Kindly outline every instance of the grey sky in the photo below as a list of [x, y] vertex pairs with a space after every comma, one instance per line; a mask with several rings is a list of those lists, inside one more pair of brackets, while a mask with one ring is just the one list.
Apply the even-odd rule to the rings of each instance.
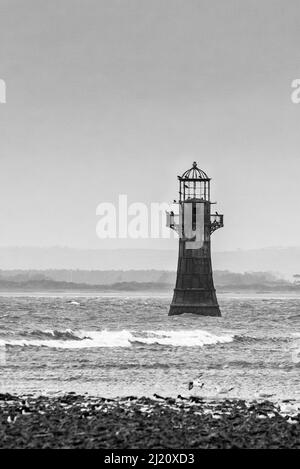
[[[164, 0], [81, 0], [0, 0], [0, 77], [7, 83], [7, 103], [0, 106], [0, 245], [59, 245], [85, 247], [102, 247], [106, 245], [96, 238], [96, 206], [103, 201], [116, 201], [119, 193], [128, 193], [129, 202], [170, 201], [177, 197], [177, 175], [187, 169], [194, 159], [213, 179], [213, 198], [218, 201], [218, 211], [225, 214], [225, 228], [214, 235], [214, 250], [300, 244], [299, 190], [300, 106], [291, 103], [291, 81], [300, 77], [299, 40], [300, 1]], [[140, 244], [149, 247], [167, 246], [154, 240]], [[125, 245], [115, 241], [114, 247]]]

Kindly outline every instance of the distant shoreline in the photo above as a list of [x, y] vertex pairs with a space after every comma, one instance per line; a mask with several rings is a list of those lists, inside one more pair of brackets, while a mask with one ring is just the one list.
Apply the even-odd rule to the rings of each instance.
[[[67, 297], [86, 296], [96, 297], [105, 296], [153, 296], [171, 298], [173, 294], [173, 287], [169, 290], [115, 290], [111, 289], [99, 290], [88, 289], [90, 290], [78, 289], [32, 289], [9, 289], [11, 290], [0, 289], [0, 297], [11, 296], [63, 296]], [[259, 291], [254, 289], [232, 289], [228, 290], [220, 289], [216, 289], [216, 293], [220, 297], [221, 295], [225, 297], [235, 295], [242, 297], [251, 296], [266, 297], [277, 297], [282, 295], [300, 297], [300, 290], [280, 290], [276, 289], [270, 290], [263, 290]]]
[[[48, 293], [89, 293], [93, 294], [108, 293], [162, 293], [171, 294], [175, 284], [150, 282], [121, 282], [108, 285], [93, 285], [68, 282], [60, 282], [48, 280], [39, 280], [23, 282], [5, 281], [0, 281], [0, 293], [30, 293], [35, 292]], [[300, 294], [300, 285], [286, 284], [278, 284], [272, 285], [237, 285], [215, 286], [218, 293], [267, 293], [293, 293]]]

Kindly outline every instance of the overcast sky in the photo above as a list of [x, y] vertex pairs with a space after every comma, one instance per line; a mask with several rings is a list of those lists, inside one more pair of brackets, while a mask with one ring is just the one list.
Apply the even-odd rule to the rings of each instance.
[[[180, 0], [0, 0], [0, 76], [7, 84], [7, 103], [0, 106], [0, 245], [54, 245], [88, 247], [105, 247], [96, 236], [96, 206], [101, 202], [116, 201], [119, 193], [128, 195], [129, 202], [155, 202], [172, 200], [178, 196], [177, 175], [189, 168], [194, 160], [212, 179], [212, 196], [218, 203], [218, 211], [225, 214], [225, 228], [214, 234], [214, 250], [256, 247], [299, 245], [300, 223], [299, 209], [300, 173], [300, 106], [291, 103], [291, 81], [300, 77], [300, 4], [298, 0]], [[142, 245], [152, 247], [167, 246], [156, 241], [148, 241]], [[125, 246], [124, 242], [114, 241], [113, 247]]]

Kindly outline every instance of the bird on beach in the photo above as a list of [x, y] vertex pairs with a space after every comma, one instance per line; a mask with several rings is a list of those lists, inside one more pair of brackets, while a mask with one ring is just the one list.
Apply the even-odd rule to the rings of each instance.
[[190, 390], [194, 388], [192, 387], [196, 387], [203, 388], [204, 384], [204, 383], [199, 380], [203, 377], [203, 373], [201, 373], [198, 377], [188, 383], [188, 389]]

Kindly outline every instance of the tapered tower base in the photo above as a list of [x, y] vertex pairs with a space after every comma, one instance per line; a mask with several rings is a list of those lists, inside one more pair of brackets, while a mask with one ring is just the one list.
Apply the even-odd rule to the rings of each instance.
[[170, 316], [179, 315], [187, 313], [192, 314], [203, 316], [208, 316], [221, 317], [221, 313], [219, 307], [220, 306], [213, 306], [215, 305], [210, 306], [204, 305], [198, 304], [200, 305], [180, 304], [174, 304], [170, 306], [169, 314], [168, 315]]
[[169, 312], [169, 316], [178, 315], [188, 313], [203, 316], [209, 316], [220, 317], [221, 315], [214, 286], [211, 260], [210, 237], [211, 224], [210, 221], [210, 203], [202, 202], [204, 214], [204, 239], [202, 245], [194, 248], [185, 239], [179, 238], [179, 248], [176, 284], [172, 301]]

